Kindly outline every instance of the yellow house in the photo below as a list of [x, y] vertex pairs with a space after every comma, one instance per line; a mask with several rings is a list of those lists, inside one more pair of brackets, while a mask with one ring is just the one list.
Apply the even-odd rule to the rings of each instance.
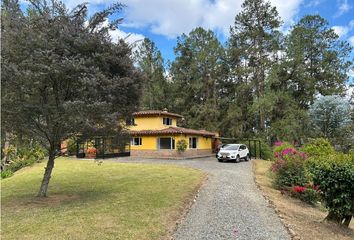
[[[155, 110], [147, 110], [133, 113], [133, 119], [127, 123], [131, 137], [131, 156], [148, 157], [186, 157], [203, 156], [212, 154], [213, 142], [214, 133], [204, 130], [198, 130], [183, 128], [177, 126], [177, 120], [184, 118], [181, 115], [165, 111]], [[183, 139], [186, 147], [184, 151], [178, 151], [178, 145], [181, 145]]]

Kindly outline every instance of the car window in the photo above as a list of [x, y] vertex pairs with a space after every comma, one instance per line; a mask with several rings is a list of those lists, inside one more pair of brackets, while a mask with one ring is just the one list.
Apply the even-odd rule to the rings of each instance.
[[246, 146], [245, 145], [241, 145], [240, 148], [240, 150], [245, 150], [246, 148]]
[[226, 146], [222, 148], [225, 150], [238, 150], [239, 146], [240, 145], [226, 145]]

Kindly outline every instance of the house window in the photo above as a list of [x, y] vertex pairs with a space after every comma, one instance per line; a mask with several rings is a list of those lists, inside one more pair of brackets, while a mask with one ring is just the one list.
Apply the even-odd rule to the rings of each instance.
[[189, 137], [189, 148], [192, 149], [196, 149], [197, 147], [197, 137]]
[[131, 126], [135, 125], [135, 121], [134, 118], [130, 118], [132, 119], [128, 119], [127, 118], [126, 123], [127, 126]]
[[131, 139], [131, 145], [135, 146], [139, 146], [142, 145], [142, 138], [140, 137], [135, 137]]
[[172, 125], [172, 120], [173, 119], [164, 117], [163, 120], [163, 124], [166, 125]]
[[168, 137], [170, 138], [159, 138], [159, 143], [158, 141], [159, 147], [159, 149], [175, 149], [175, 140], [176, 139]]

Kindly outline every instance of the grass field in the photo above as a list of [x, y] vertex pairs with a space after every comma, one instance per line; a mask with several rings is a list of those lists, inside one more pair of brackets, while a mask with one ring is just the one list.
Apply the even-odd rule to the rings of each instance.
[[280, 212], [286, 223], [288, 223], [293, 230], [303, 239], [316, 240], [350, 240], [354, 239], [354, 222], [352, 221], [349, 229], [346, 229], [333, 224], [322, 222], [328, 213], [323, 209], [309, 205], [297, 199], [292, 198], [286, 195], [281, 194], [281, 192], [273, 188], [272, 181], [269, 171], [271, 165], [271, 161], [258, 160], [254, 160], [253, 164], [256, 181], [265, 195], [271, 200]]
[[168, 235], [169, 230], [173, 228], [184, 207], [191, 199], [205, 177], [203, 173], [194, 169], [165, 165], [155, 165], [105, 162], [99, 166], [93, 161], [81, 161], [73, 159], [59, 158], [56, 162], [49, 188], [49, 197], [43, 200], [35, 197], [39, 187], [44, 170], [44, 163], [39, 164], [19, 171], [12, 177], [2, 180], [1, 213], [2, 220], [1, 239], [8, 239], [159, 239]]

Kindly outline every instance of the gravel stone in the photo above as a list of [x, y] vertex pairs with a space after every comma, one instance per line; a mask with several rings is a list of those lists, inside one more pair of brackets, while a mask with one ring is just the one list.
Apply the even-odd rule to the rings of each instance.
[[243, 162], [237, 163], [231, 162], [223, 163], [217, 162], [216, 158], [177, 160], [146, 159], [123, 158], [114, 161], [125, 162], [154, 163], [173, 164], [187, 166], [199, 169], [208, 173], [208, 179], [206, 183], [200, 191], [198, 197], [191, 208], [186, 217], [178, 227], [174, 235], [175, 240], [229, 240], [233, 239], [262, 240], [286, 240], [291, 239], [289, 235], [274, 210], [271, 208], [254, 182], [251, 162]]

